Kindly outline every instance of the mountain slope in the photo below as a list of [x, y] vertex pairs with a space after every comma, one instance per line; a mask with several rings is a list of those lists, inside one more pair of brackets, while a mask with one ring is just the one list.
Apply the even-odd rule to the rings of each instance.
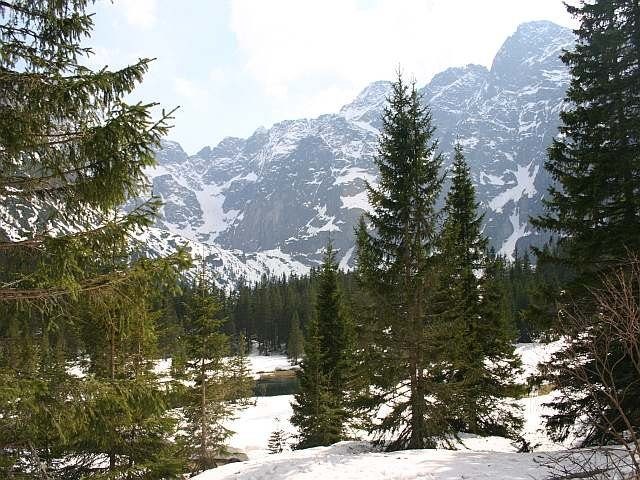
[[[376, 170], [372, 160], [376, 150], [381, 115], [390, 83], [382, 81], [370, 84], [354, 101], [337, 112], [314, 118], [282, 121], [268, 129], [260, 128], [248, 139], [226, 138], [213, 148], [207, 147], [188, 157], [178, 144], [166, 141], [158, 154], [159, 166], [149, 172], [155, 191], [165, 199], [164, 216], [157, 226], [197, 240], [247, 252], [278, 249], [307, 266], [319, 262], [322, 248], [330, 234], [341, 255], [343, 266], [352, 265], [353, 227], [367, 206], [365, 181], [375, 182]], [[567, 71], [558, 58], [563, 48], [570, 48], [575, 41], [571, 32], [550, 22], [523, 23], [505, 42], [497, 54], [490, 69], [476, 65], [447, 69], [420, 90], [432, 110], [442, 151], [449, 154], [457, 137], [464, 146], [486, 221], [485, 231], [495, 249], [510, 256], [514, 250], [542, 240], [532, 233], [527, 217], [538, 213], [549, 181], [543, 167], [547, 147], [557, 130], [558, 118], [568, 81]]]

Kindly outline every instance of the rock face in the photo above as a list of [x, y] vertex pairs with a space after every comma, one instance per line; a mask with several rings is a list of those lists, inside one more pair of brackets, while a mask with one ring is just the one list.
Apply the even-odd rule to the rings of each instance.
[[[248, 139], [226, 138], [213, 148], [207, 147], [189, 158], [177, 143], [165, 142], [158, 154], [159, 166], [149, 172], [155, 192], [163, 197], [166, 203], [159, 227], [199, 241], [245, 252], [280, 251], [307, 266], [320, 261], [322, 248], [330, 235], [338, 249], [342, 267], [353, 265], [353, 229], [360, 215], [368, 208], [365, 180], [375, 184], [377, 172], [373, 162], [385, 99], [390, 90], [390, 82], [378, 81], [367, 86], [354, 101], [335, 113], [312, 119], [285, 120], [268, 129], [260, 128]], [[469, 162], [486, 223], [484, 231], [497, 251], [508, 255], [542, 239], [535, 237], [527, 218], [542, 211], [541, 200], [550, 181], [543, 168], [547, 148], [556, 132], [569, 76], [559, 57], [563, 49], [571, 48], [575, 39], [571, 32], [550, 22], [525, 23], [506, 41], [496, 55], [490, 70], [478, 65], [452, 68], [438, 74], [421, 90], [424, 100], [431, 108], [441, 149], [447, 156], [447, 167], [456, 137], [462, 144]]]

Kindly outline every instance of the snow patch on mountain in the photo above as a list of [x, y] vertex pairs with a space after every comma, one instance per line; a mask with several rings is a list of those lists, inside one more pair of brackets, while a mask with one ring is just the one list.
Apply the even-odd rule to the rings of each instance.
[[387, 81], [378, 81], [370, 84], [358, 95], [354, 101], [349, 104], [342, 107], [339, 113], [349, 121], [360, 121], [372, 112], [379, 112], [384, 106], [387, 98], [391, 91], [391, 83]]
[[371, 206], [368, 199], [368, 195], [367, 191], [363, 191], [351, 196], [341, 196], [340, 200], [342, 204], [341, 208], [346, 209], [358, 209], [367, 212], [371, 210]]
[[[516, 203], [524, 196], [532, 197], [536, 194], [535, 181], [540, 165], [533, 165], [530, 163], [526, 166], [517, 165], [517, 171], [509, 170], [506, 172], [513, 174], [515, 178], [515, 185], [502, 192], [489, 202], [489, 207], [493, 210], [500, 213], [506, 204], [510, 202]], [[485, 174], [487, 178], [491, 177]]]
[[279, 277], [292, 274], [303, 275], [309, 273], [309, 267], [294, 259], [288, 254], [276, 249], [248, 254], [238, 250], [228, 250], [214, 244], [205, 244], [158, 228], [152, 227], [138, 235], [137, 239], [144, 244], [150, 255], [167, 256], [176, 251], [178, 247], [183, 247], [195, 258], [197, 263], [203, 259], [213, 274], [213, 280], [218, 287], [229, 291], [234, 289], [240, 281], [250, 284], [258, 283], [264, 274], [268, 277]]
[[341, 170], [339, 174], [335, 179], [333, 184], [336, 185], [348, 184], [358, 179], [361, 179], [370, 183], [375, 183], [377, 177], [366, 170], [360, 167], [352, 167]]
[[520, 221], [519, 209], [516, 209], [515, 213], [509, 216], [509, 220], [512, 228], [512, 232], [504, 242], [499, 252], [500, 255], [504, 255], [512, 259], [516, 247], [516, 243], [519, 238], [525, 236], [528, 223]]

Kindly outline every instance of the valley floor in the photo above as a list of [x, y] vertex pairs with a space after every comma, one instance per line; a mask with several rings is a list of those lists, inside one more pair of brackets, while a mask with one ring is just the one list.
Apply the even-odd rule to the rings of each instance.
[[[292, 395], [255, 398], [253, 404], [239, 412], [239, 416], [228, 425], [235, 433], [230, 442], [230, 447], [244, 451], [249, 457], [249, 461], [227, 465], [201, 474], [195, 478], [202, 480], [260, 480], [297, 479], [304, 480], [327, 479], [404, 479], [431, 479], [435, 480], [456, 479], [544, 479], [550, 475], [544, 464], [552, 452], [563, 449], [563, 445], [554, 444], [544, 433], [542, 419], [545, 410], [544, 403], [551, 400], [551, 394], [525, 397], [519, 401], [525, 421], [523, 436], [535, 449], [535, 453], [517, 454], [517, 446], [506, 438], [463, 436], [463, 443], [458, 450], [419, 450], [388, 453], [377, 451], [367, 442], [357, 441], [340, 443], [332, 446], [295, 451], [288, 450], [279, 454], [269, 454], [267, 445], [272, 432], [281, 428], [290, 438], [296, 433], [290, 422]], [[536, 370], [538, 362], [546, 360], [558, 344], [523, 344], [516, 347], [523, 360], [523, 380]], [[288, 368], [285, 358], [277, 355], [272, 357], [250, 356], [253, 374]]]

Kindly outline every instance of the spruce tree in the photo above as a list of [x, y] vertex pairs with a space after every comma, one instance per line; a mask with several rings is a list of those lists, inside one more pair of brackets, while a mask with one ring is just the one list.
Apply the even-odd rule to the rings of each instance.
[[[143, 193], [146, 188], [145, 168], [155, 164], [154, 149], [168, 129], [166, 114], [157, 121], [152, 120], [150, 110], [155, 104], [129, 105], [122, 100], [141, 80], [152, 60], [145, 59], [115, 72], [105, 69], [95, 72], [80, 64], [92, 51], [81, 43], [90, 33], [93, 23], [91, 15], [84, 12], [89, 1], [17, 1], [2, 4], [0, 79], [2, 102], [0, 106], [0, 197], [7, 210], [17, 214], [3, 218], [3, 231], [0, 235], [0, 256], [4, 267], [0, 281], [0, 301], [18, 300], [30, 303], [45, 299], [50, 301], [112, 286], [127, 279], [127, 269], [105, 270], [112, 249], [118, 249], [136, 229], [149, 225], [159, 204], [156, 198], [143, 203], [128, 214], [120, 214], [117, 209], [129, 199]], [[33, 217], [28, 223], [20, 219], [25, 215]]]
[[193, 466], [192, 470], [197, 472], [218, 466], [217, 461], [225, 451], [225, 442], [232, 432], [224, 426], [224, 421], [230, 418], [233, 413], [229, 400], [234, 399], [235, 386], [229, 374], [225, 359], [229, 352], [228, 338], [221, 330], [224, 319], [220, 315], [222, 307], [208, 278], [203, 261], [192, 296], [187, 306], [187, 337], [189, 341], [189, 355], [188, 369], [193, 386], [186, 395], [184, 410], [187, 436], [182, 438], [190, 454], [190, 460]]
[[[625, 266], [627, 255], [640, 252], [640, 142], [640, 64], [637, 59], [640, 48], [640, 5], [637, 0], [597, 0], [566, 7], [580, 21], [575, 48], [563, 54], [562, 59], [569, 68], [572, 77], [566, 99], [569, 107], [561, 113], [560, 135], [554, 139], [545, 165], [555, 182], [546, 201], [547, 214], [535, 220], [537, 226], [557, 233], [559, 247], [549, 260], [570, 267], [573, 279], [561, 288], [564, 293], [556, 297], [561, 306], [571, 301], [582, 305], [583, 313], [590, 308], [595, 317], [600, 313], [587, 289], [598, 288], [602, 278], [616, 266]], [[572, 331], [559, 315], [559, 330], [571, 340], [571, 348], [560, 352], [549, 365], [552, 380], [564, 393], [554, 404], [557, 413], [550, 417], [548, 425], [558, 439], [566, 438], [576, 427], [586, 443], [607, 442], [612, 429], [621, 428], [618, 412], [604, 393], [596, 402], [585, 391], [585, 383], [597, 381], [597, 365], [593, 364], [594, 377], [585, 382], [576, 375], [575, 362], [570, 350], [585, 352], [582, 361], [593, 361], [588, 352], [599, 339], [588, 331]], [[626, 407], [635, 428], [640, 424], [640, 418], [632, 402]], [[599, 428], [598, 422], [585, 424], [579, 419], [599, 417], [614, 427]], [[628, 383], [623, 374], [613, 382], [621, 387]], [[640, 392], [629, 391], [629, 398], [639, 398]], [[613, 346], [611, 356], [619, 355], [620, 348]], [[619, 362], [629, 361], [620, 356]]]
[[248, 344], [245, 335], [242, 333], [236, 336], [234, 343], [234, 352], [228, 363], [228, 367], [230, 374], [232, 389], [230, 397], [232, 402], [242, 406], [248, 405], [248, 400], [253, 394], [255, 382], [251, 374], [251, 367], [247, 356]]
[[338, 266], [336, 262], [332, 244], [330, 240], [326, 248], [323, 263], [320, 269], [316, 303], [317, 317], [321, 341], [320, 347], [323, 358], [322, 367], [325, 374], [329, 379], [332, 392], [337, 398], [344, 398], [350, 373], [350, 362], [352, 335], [350, 321], [343, 302], [342, 293], [338, 284]]
[[[132, 197], [143, 195], [146, 188], [145, 168], [154, 164], [154, 150], [168, 128], [166, 114], [156, 121], [151, 118], [151, 104], [129, 105], [123, 100], [141, 80], [151, 61], [147, 58], [115, 72], [106, 68], [95, 72], [81, 64], [91, 50], [82, 44], [92, 29], [92, 16], [85, 11], [89, 1], [17, 0], [0, 5], [0, 97], [0, 201], [4, 209], [0, 237], [0, 308], [11, 315], [14, 335], [24, 342], [23, 361], [16, 364], [0, 358], [2, 438], [0, 442], [0, 455], [17, 459], [11, 467], [16, 475], [47, 469], [47, 475], [71, 478], [104, 475], [114, 478], [137, 476], [160, 478], [180, 469], [165, 454], [170, 447], [168, 438], [174, 433], [158, 383], [148, 373], [155, 319], [151, 304], [151, 286], [157, 278], [187, 265], [183, 254], [153, 263], [147, 259], [132, 237], [135, 232], [151, 223], [160, 203], [154, 198], [125, 214], [118, 208]], [[91, 374], [78, 379], [67, 372], [68, 362], [89, 353]], [[22, 458], [38, 458], [37, 464], [25, 466]], [[83, 326], [91, 320], [97, 321], [92, 330]]]
[[320, 272], [316, 304], [316, 314], [309, 328], [305, 349], [305, 357], [298, 377], [300, 382], [300, 392], [295, 396], [294, 413], [291, 422], [300, 429], [298, 448], [305, 448], [321, 445], [328, 445], [344, 439], [347, 420], [347, 400], [349, 396], [349, 380], [351, 373], [351, 333], [350, 322], [344, 309], [337, 281], [337, 266], [332, 245], [329, 240]]
[[321, 339], [317, 319], [313, 318], [308, 326], [307, 334], [305, 340], [305, 355], [297, 375], [300, 387], [299, 392], [294, 395], [294, 401], [292, 405], [293, 414], [290, 421], [298, 430], [298, 441], [294, 447], [300, 449], [332, 444], [342, 439], [342, 430], [341, 425], [336, 427], [335, 417], [336, 409], [335, 400], [330, 391], [329, 380], [323, 370], [322, 366], [323, 356], [321, 350]]
[[561, 113], [560, 135], [554, 139], [545, 165], [555, 181], [546, 201], [547, 214], [536, 220], [538, 226], [558, 233], [564, 260], [572, 266], [583, 283], [596, 277], [594, 273], [618, 264], [625, 258], [628, 250], [640, 251], [640, 205], [637, 200], [640, 189], [640, 121], [637, 113], [640, 106], [640, 66], [637, 61], [640, 44], [640, 7], [636, 0], [599, 0], [576, 6], [568, 6], [568, 11], [580, 20], [575, 48], [564, 53], [562, 60], [569, 68], [572, 76], [566, 99], [570, 107]]
[[297, 365], [303, 354], [304, 346], [304, 337], [300, 325], [299, 317], [297, 311], [295, 311], [291, 319], [291, 323], [289, 333], [289, 337], [287, 347], [287, 355], [290, 361], [293, 365]]
[[272, 432], [269, 438], [268, 445], [268, 449], [270, 454], [276, 454], [281, 453], [285, 450], [287, 437], [285, 433], [280, 424], [280, 420], [276, 416], [275, 420], [277, 425], [277, 429]]
[[[372, 372], [372, 384], [367, 392], [365, 404], [372, 411], [391, 404], [391, 409], [374, 428], [381, 438], [391, 435], [395, 439], [387, 446], [392, 449], [432, 447], [449, 432], [441, 414], [442, 404], [434, 387], [436, 380], [430, 371], [431, 359], [425, 337], [429, 290], [433, 280], [433, 257], [437, 236], [437, 222], [436, 201], [441, 189], [441, 154], [437, 153], [438, 142], [433, 138], [435, 130], [429, 109], [423, 105], [414, 84], [408, 87], [399, 74], [383, 114], [379, 148], [375, 161], [380, 173], [377, 187], [368, 185], [368, 198], [373, 210], [367, 217], [373, 232], [369, 233], [363, 222], [357, 232], [358, 270], [362, 284], [376, 303], [374, 318], [366, 319], [372, 329], [368, 354], [378, 353], [378, 361]], [[408, 398], [399, 393], [408, 391]]]
[[481, 234], [483, 217], [477, 213], [478, 206], [469, 168], [464, 158], [462, 147], [456, 144], [452, 167], [452, 183], [446, 198], [445, 211], [446, 216], [441, 235], [438, 259], [438, 294], [435, 307], [430, 311], [434, 325], [431, 345], [438, 350], [438, 364], [452, 372], [446, 379], [446, 385], [453, 390], [451, 422], [456, 431], [465, 431], [482, 435], [516, 436], [521, 423], [514, 414], [517, 408], [510, 399], [517, 391], [513, 379], [518, 363], [512, 342], [515, 336], [513, 327], [509, 328], [504, 285], [499, 283], [495, 263], [486, 255], [487, 239]]

